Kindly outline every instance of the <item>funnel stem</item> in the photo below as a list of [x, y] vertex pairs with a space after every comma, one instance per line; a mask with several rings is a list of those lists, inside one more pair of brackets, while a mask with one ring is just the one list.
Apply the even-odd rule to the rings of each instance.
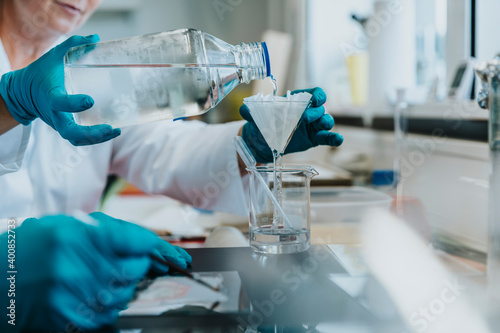
[[276, 177], [277, 175], [277, 189], [278, 195], [277, 200], [279, 203], [281, 207], [282, 205], [282, 197], [283, 185], [282, 176], [283, 172], [282, 171], [283, 167], [282, 158], [283, 155], [281, 154], [277, 154], [277, 159], [276, 157], [277, 163], [277, 167], [278, 171]]
[[[278, 182], [277, 173], [277, 150], [273, 149], [273, 167], [274, 165], [273, 172], [273, 194], [279, 204], [278, 194], [277, 187]], [[273, 219], [272, 228], [274, 230], [276, 230], [280, 223], [279, 222], [279, 216], [277, 211], [277, 207], [274, 207]]]
[[[273, 193], [280, 207], [282, 206], [282, 172], [278, 171], [278, 167], [281, 167], [282, 163], [281, 156], [275, 148], [273, 151], [273, 162], [274, 166], [273, 179], [274, 184], [273, 189]], [[278, 212], [275, 206], [274, 211], [273, 226], [271, 227], [275, 230], [281, 226], [283, 226], [283, 221], [282, 217]]]

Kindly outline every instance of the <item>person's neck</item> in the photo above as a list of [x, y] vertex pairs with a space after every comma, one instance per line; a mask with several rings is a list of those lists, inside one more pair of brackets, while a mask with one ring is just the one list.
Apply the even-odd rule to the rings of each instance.
[[11, 1], [2, 1], [3, 5], [0, 12], [0, 37], [11, 66], [12, 70], [22, 69], [40, 57], [49, 47], [53, 45], [59, 36], [51, 36], [43, 33], [42, 29], [31, 26], [31, 22], [24, 21], [20, 15], [16, 13]]

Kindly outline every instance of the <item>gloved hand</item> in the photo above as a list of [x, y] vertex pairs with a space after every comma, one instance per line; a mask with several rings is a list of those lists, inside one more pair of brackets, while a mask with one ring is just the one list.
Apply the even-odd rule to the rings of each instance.
[[[158, 247], [154, 250], [154, 254], [158, 256], [168, 260], [181, 267], [181, 268], [185, 268], [192, 263], [192, 259], [190, 255], [183, 249], [177, 246], [174, 246], [167, 242], [162, 240], [161, 239]], [[153, 277], [167, 274], [168, 268], [154, 261], [153, 261], [151, 269], [148, 275]]]
[[[153, 252], [156, 256], [166, 259], [183, 268], [187, 268], [188, 265], [192, 263], [192, 259], [190, 255], [183, 249], [177, 246], [172, 245], [166, 241], [159, 239], [159, 241]], [[155, 277], [164, 275], [168, 273], [168, 268], [161, 264], [153, 260], [151, 268], [147, 275], [150, 277]], [[101, 221], [115, 221], [116, 219], [112, 217], [105, 214], [98, 212], [96, 212], [89, 215], [96, 217]], [[121, 221], [125, 223], [125, 221]]]
[[[302, 92], [306, 92], [312, 94], [311, 106], [304, 112], [298, 126], [285, 150], [285, 154], [303, 151], [319, 145], [327, 145], [337, 147], [341, 145], [343, 141], [342, 135], [330, 131], [334, 125], [334, 120], [332, 116], [325, 113], [324, 104], [327, 98], [325, 92], [320, 88], [312, 88], [314, 89], [295, 90], [290, 93], [295, 94]], [[258, 163], [269, 163], [273, 161], [273, 157], [272, 152], [251, 116], [248, 108], [245, 104], [240, 107], [240, 114], [248, 122], [243, 126], [242, 133], [242, 137], [250, 148]]]
[[149, 256], [159, 245], [160, 239], [153, 233], [136, 225], [112, 218], [100, 213], [90, 215], [94, 218], [85, 223], [72, 217], [64, 216], [50, 216], [39, 219], [31, 218], [15, 229], [15, 268], [7, 267], [8, 240], [14, 239], [3, 233], [0, 237], [0, 280], [2, 311], [0, 325], [0, 331], [6, 331], [13, 326], [6, 324], [10, 317], [5, 315], [11, 311], [6, 308], [12, 298], [7, 299], [10, 285], [6, 271], [17, 271], [15, 278], [15, 321], [17, 330], [30, 331], [72, 332], [90, 330], [112, 324], [117, 320], [119, 310], [123, 309], [133, 296], [136, 285], [152, 265]]
[[4, 74], [0, 81], [0, 94], [3, 98], [9, 111], [18, 123], [29, 125], [34, 119], [39, 118], [53, 128], [65, 139], [69, 140], [72, 144], [77, 146], [101, 143], [114, 138], [120, 134], [120, 129], [113, 129], [110, 125], [80, 126], [75, 123], [71, 112], [78, 112], [88, 109], [93, 106], [94, 102], [90, 96], [81, 94], [73, 95], [67, 95], [64, 84], [64, 69], [63, 58], [68, 49], [79, 45], [98, 42], [99, 38], [96, 34], [85, 37], [75, 35], [49, 51], [37, 60], [25, 68]]

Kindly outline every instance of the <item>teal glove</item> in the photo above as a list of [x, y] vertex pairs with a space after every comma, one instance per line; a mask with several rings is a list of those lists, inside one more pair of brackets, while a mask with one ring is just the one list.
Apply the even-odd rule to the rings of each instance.
[[34, 119], [39, 118], [54, 129], [65, 139], [69, 140], [72, 144], [77, 146], [101, 143], [114, 138], [120, 134], [120, 129], [113, 129], [110, 125], [80, 126], [75, 123], [71, 112], [78, 112], [88, 109], [93, 106], [94, 102], [90, 96], [81, 94], [75, 95], [67, 95], [64, 84], [64, 71], [63, 58], [68, 49], [79, 45], [98, 42], [99, 38], [96, 34], [86, 37], [74, 36], [49, 51], [40, 58], [25, 68], [4, 74], [0, 81], [0, 94], [3, 98], [9, 111], [18, 123], [29, 125]]
[[[117, 320], [119, 311], [124, 308], [133, 296], [136, 285], [152, 265], [149, 256], [159, 244], [160, 239], [153, 233], [136, 225], [111, 218], [103, 214], [93, 214], [89, 224], [68, 216], [51, 216], [38, 219], [28, 219], [19, 227], [15, 229], [15, 268], [17, 272], [15, 283], [15, 330], [31, 331], [71, 332], [91, 330], [112, 324]], [[13, 268], [7, 267], [8, 239], [7, 234], [1, 234], [0, 239], [0, 280], [2, 312], [0, 324], [0, 332], [14, 328], [6, 322], [11, 319], [5, 313], [11, 298], [7, 300], [10, 284], [5, 275]]]
[[[181, 268], [185, 268], [192, 263], [192, 259], [190, 255], [183, 249], [177, 246], [172, 245], [166, 241], [160, 240], [157, 245], [153, 252], [156, 256], [161, 257], [168, 260], [181, 267]], [[148, 277], [155, 277], [164, 275], [168, 273], [168, 268], [161, 264], [153, 260], [150, 271], [148, 273]], [[102, 221], [111, 221], [116, 220], [108, 215], [101, 213], [97, 212], [90, 215], [94, 217], [98, 217]]]
[[[159, 246], [154, 250], [154, 254], [158, 256], [168, 260], [181, 267], [181, 268], [185, 268], [192, 263], [192, 259], [190, 255], [183, 249], [177, 246], [174, 246], [169, 243], [165, 241], [160, 241]], [[168, 272], [168, 268], [154, 261], [153, 261], [151, 269], [147, 276], [153, 277], [164, 275]]]
[[[293, 94], [304, 92], [312, 94], [311, 106], [304, 112], [298, 126], [287, 147], [285, 150], [285, 154], [304, 151], [319, 145], [325, 145], [337, 147], [343, 143], [343, 139], [342, 135], [330, 131], [334, 125], [334, 120], [332, 116], [325, 113], [325, 109], [323, 105], [327, 98], [325, 92], [320, 88], [314, 88], [312, 89], [297, 90], [290, 92]], [[242, 137], [245, 141], [254, 155], [258, 163], [269, 163], [273, 161], [273, 157], [272, 152], [251, 116], [247, 105], [242, 105], [240, 109], [240, 114], [248, 122], [243, 126], [242, 133]]]

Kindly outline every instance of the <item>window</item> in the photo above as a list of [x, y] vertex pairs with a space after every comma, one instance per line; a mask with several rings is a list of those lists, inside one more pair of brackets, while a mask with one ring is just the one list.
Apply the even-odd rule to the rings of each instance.
[[[381, 44], [382, 54], [375, 62], [386, 57], [397, 60], [385, 64], [381, 63], [375, 66], [392, 66], [396, 62], [408, 61], [404, 64], [406, 81], [394, 78], [394, 85], [410, 85], [423, 102], [432, 85], [438, 82], [441, 96], [446, 96], [446, 88], [449, 83], [447, 61], [448, 0], [411, 0], [389, 1], [388, 7], [380, 7], [381, 2], [372, 0], [333, 1], [329, 0], [308, 0], [307, 30], [308, 42], [308, 70], [310, 83], [326, 88], [331, 109], [343, 109], [366, 105], [369, 98], [369, 66], [368, 53], [380, 39], [386, 38], [383, 34], [392, 29], [399, 30], [397, 16], [404, 16], [404, 22], [409, 18], [412, 23], [408, 28], [405, 36], [411, 36], [411, 51], [404, 53], [407, 47], [389, 44]], [[362, 19], [372, 17], [372, 24], [363, 26], [352, 18], [353, 14]], [[381, 73], [385, 80], [391, 80], [390, 75], [401, 75], [401, 70], [389, 71]], [[395, 7], [400, 6], [402, 10], [391, 12], [391, 2]], [[390, 99], [386, 91], [381, 93], [384, 99]], [[456, 5], [463, 0], [452, 0]], [[380, 8], [387, 8], [390, 14], [386, 15], [385, 9]], [[356, 54], [360, 57], [350, 57]], [[456, 56], [463, 60], [463, 56]], [[397, 37], [398, 31], [393, 34]]]

